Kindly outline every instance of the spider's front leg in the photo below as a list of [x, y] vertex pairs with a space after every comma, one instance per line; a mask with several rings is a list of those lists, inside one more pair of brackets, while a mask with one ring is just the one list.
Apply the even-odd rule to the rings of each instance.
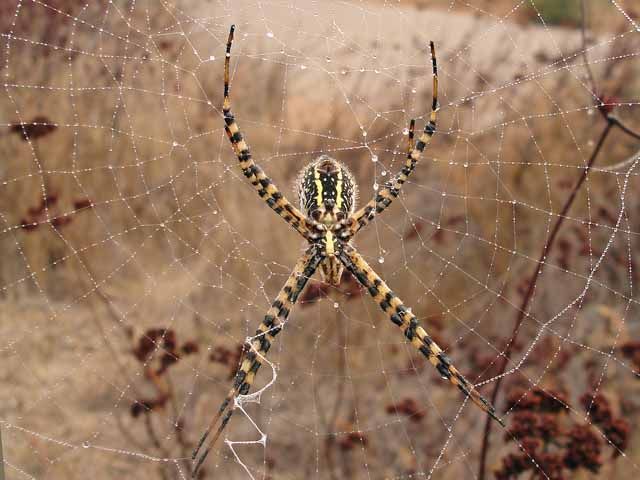
[[451, 363], [451, 361], [442, 350], [421, 326], [413, 313], [404, 305], [402, 301], [373, 270], [353, 247], [344, 243], [338, 252], [338, 258], [368, 291], [375, 301], [389, 317], [392, 322], [401, 328], [407, 338], [434, 366], [442, 377], [448, 380], [455, 385], [476, 404], [504, 427], [504, 423], [497, 415], [495, 409]]
[[[264, 359], [275, 337], [280, 331], [298, 297], [324, 257], [324, 249], [319, 244], [313, 244], [302, 256], [296, 264], [291, 274], [269, 309], [254, 336], [250, 345], [250, 349], [245, 353], [237, 373], [232, 387], [199, 442], [192, 456], [195, 463], [193, 469], [192, 478], [196, 478], [198, 471], [229, 421], [236, 407], [234, 397], [247, 394]], [[213, 438], [198, 460], [196, 459], [204, 443], [222, 416], [222, 420]]]
[[399, 194], [401, 189], [414, 170], [417, 163], [436, 130], [436, 124], [438, 105], [438, 74], [434, 43], [430, 41], [430, 46], [432, 65], [433, 86], [432, 95], [432, 106], [430, 118], [417, 142], [413, 142], [415, 121], [410, 122], [407, 157], [406, 161], [402, 169], [383, 186], [371, 200], [344, 222], [347, 228], [343, 232], [341, 238], [345, 240], [353, 237], [358, 231], [369, 223], [376, 215], [383, 212]]
[[229, 93], [229, 67], [231, 47], [236, 26], [232, 25], [230, 29], [226, 50], [224, 73], [224, 97], [223, 110], [225, 125], [225, 131], [238, 158], [240, 166], [244, 175], [252, 184], [260, 196], [269, 206], [306, 239], [310, 241], [308, 223], [304, 215], [286, 199], [270, 178], [266, 175], [262, 168], [254, 162], [249, 148], [242, 134], [231, 110], [231, 105]]

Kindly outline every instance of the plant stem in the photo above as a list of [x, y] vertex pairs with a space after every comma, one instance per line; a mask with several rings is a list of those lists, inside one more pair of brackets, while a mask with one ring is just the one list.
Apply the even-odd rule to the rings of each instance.
[[[535, 272], [529, 283], [528, 288], [518, 311], [518, 315], [508, 343], [501, 358], [499, 370], [496, 376], [497, 378], [491, 396], [491, 404], [496, 405], [496, 400], [502, 384], [503, 376], [510, 358], [524, 319], [528, 315], [527, 310], [538, 280], [543, 270], [546, 261], [554, 246], [557, 235], [580, 189], [587, 177], [598, 156], [605, 141], [615, 123], [607, 117], [608, 121], [606, 126], [599, 138], [596, 146], [591, 155], [583, 172], [566, 201], [545, 243], [537, 263]], [[490, 438], [493, 422], [490, 416], [486, 418], [482, 442], [478, 475], [479, 480], [485, 480], [486, 462], [487, 456], [490, 445]]]

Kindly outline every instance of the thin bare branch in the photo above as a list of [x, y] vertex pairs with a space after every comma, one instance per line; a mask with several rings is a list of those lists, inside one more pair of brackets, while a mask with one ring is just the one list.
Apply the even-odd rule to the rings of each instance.
[[[505, 371], [510, 359], [523, 322], [528, 315], [528, 308], [539, 278], [543, 271], [546, 260], [550, 255], [555, 245], [555, 240], [577, 195], [588, 176], [609, 134], [614, 126], [613, 122], [608, 122], [601, 135], [581, 175], [566, 201], [544, 245], [536, 266], [535, 272], [529, 283], [528, 288], [519, 309], [515, 324], [504, 352], [500, 359], [500, 364], [491, 396], [490, 403], [494, 406], [502, 385]], [[490, 417], [486, 418], [480, 457], [478, 480], [485, 480], [487, 455], [490, 447], [491, 430], [493, 423]]]

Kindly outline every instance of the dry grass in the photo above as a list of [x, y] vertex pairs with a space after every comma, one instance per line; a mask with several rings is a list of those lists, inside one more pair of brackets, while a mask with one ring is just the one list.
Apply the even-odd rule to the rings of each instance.
[[[0, 412], [6, 461], [37, 478], [176, 478], [211, 412], [228, 388], [233, 360], [211, 362], [211, 352], [232, 351], [253, 331], [302, 247], [297, 236], [263, 206], [239, 173], [223, 132], [219, 111], [222, 45], [230, 18], [203, 2], [181, 1], [182, 11], [139, 4], [129, 20], [62, 0], [54, 5], [87, 21], [74, 23], [35, 4], [24, 4], [13, 35], [33, 42], [13, 40], [8, 58], [8, 86], [0, 99], [5, 124], [49, 123], [57, 128], [29, 142], [6, 127], [0, 139], [3, 184], [0, 199], [1, 292], [0, 327], [2, 353]], [[516, 313], [515, 308], [554, 218], [604, 124], [595, 110], [591, 116], [577, 31], [510, 24], [496, 29], [493, 21], [515, 2], [475, 2], [475, 19], [458, 1], [453, 13], [368, 5], [366, 10], [328, 2], [317, 7], [321, 18], [352, 26], [348, 41], [307, 12], [296, 16], [304, 36], [289, 28], [293, 13], [276, 2], [268, 12], [238, 8], [239, 39], [234, 48], [233, 93], [237, 115], [259, 161], [287, 192], [300, 167], [322, 150], [346, 162], [358, 177], [363, 200], [373, 193], [372, 151], [389, 170], [399, 168], [405, 139], [401, 133], [411, 115], [422, 115], [431, 93], [421, 47], [431, 35], [438, 44], [443, 95], [439, 135], [402, 198], [359, 239], [358, 246], [471, 377], [489, 379]], [[251, 414], [269, 435], [268, 448], [245, 447], [240, 451], [246, 464], [275, 478], [405, 478], [429, 470], [447, 444], [434, 478], [474, 478], [483, 419], [469, 406], [456, 418], [462, 401], [386, 323], [365, 295], [330, 292], [331, 298], [311, 301], [297, 309], [269, 356], [278, 367], [278, 380]], [[625, 217], [584, 300], [558, 315], [583, 289], [591, 267], [612, 237], [623, 177], [594, 170], [563, 231], [562, 240], [540, 282], [518, 352], [525, 362], [508, 377], [508, 387], [564, 388], [577, 420], [584, 415], [577, 399], [597, 381], [616, 411], [632, 422], [638, 418], [637, 372], [614, 347], [637, 337], [637, 311], [628, 271], [628, 251], [638, 248], [637, 176], [631, 176], [625, 200]], [[621, 99], [638, 99], [637, 62], [627, 37], [588, 51], [602, 90]], [[606, 461], [600, 473], [613, 479], [635, 474], [638, 461], [638, 431], [632, 430], [626, 457]], [[142, 363], [132, 353], [149, 329], [170, 329], [178, 339], [175, 349], [163, 344]], [[209, 461], [206, 478], [246, 478], [227, 448]], [[615, 164], [637, 150], [637, 142], [615, 132], [600, 165]], [[249, 423], [237, 414], [227, 433], [233, 439], [255, 437]], [[132, 404], [167, 395], [167, 400], [150, 413], [131, 416]], [[159, 379], [151, 374], [166, 352], [183, 356]], [[262, 31], [265, 17], [287, 49], [285, 56]], [[419, 409], [407, 415], [389, 414], [392, 405], [412, 406], [415, 399]], [[636, 105], [618, 109], [619, 116], [633, 121]], [[494, 449], [489, 465], [497, 467], [506, 450]], [[188, 340], [198, 343], [198, 353], [179, 353]], [[530, 353], [541, 323], [554, 319]], [[630, 28], [619, 20], [600, 33]], [[367, 130], [371, 151], [364, 147], [359, 123]], [[104, 23], [108, 36], [86, 26]], [[217, 59], [202, 64], [194, 51]], [[261, 386], [270, 379], [266, 366], [259, 377]], [[9, 478], [22, 478], [18, 470], [7, 466]], [[69, 47], [57, 51], [32, 42]], [[616, 362], [601, 354], [614, 348]], [[186, 35], [174, 35], [178, 21]]]

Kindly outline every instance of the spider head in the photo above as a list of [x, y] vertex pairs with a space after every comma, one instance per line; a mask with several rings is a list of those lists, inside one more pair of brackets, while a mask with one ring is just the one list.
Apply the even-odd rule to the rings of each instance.
[[353, 176], [345, 166], [336, 160], [326, 155], [322, 155], [307, 166], [300, 172], [297, 182], [297, 190], [301, 207], [311, 219], [317, 222], [327, 225], [335, 224], [353, 213], [355, 207], [356, 193], [356, 187]]

